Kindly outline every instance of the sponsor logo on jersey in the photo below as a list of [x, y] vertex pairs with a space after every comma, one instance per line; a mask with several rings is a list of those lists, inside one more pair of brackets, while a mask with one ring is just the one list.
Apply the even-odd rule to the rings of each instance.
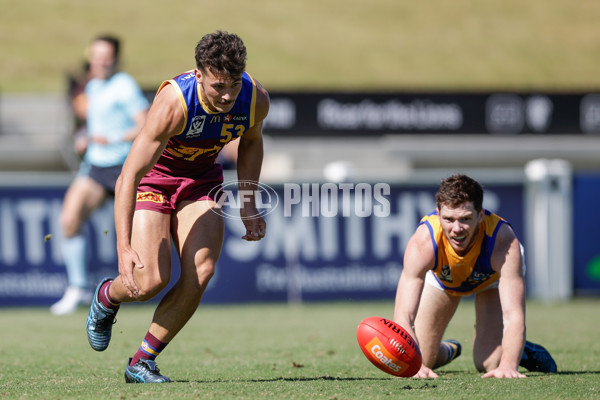
[[241, 122], [248, 121], [248, 115], [244, 114], [228, 114], [224, 117], [224, 121], [227, 122]]
[[164, 197], [162, 194], [150, 192], [140, 192], [142, 193], [137, 193], [136, 201], [141, 202], [147, 201], [157, 203], [161, 203], [161, 205], [164, 201]]
[[210, 148], [202, 148], [180, 145], [176, 148], [167, 148], [167, 151], [175, 157], [187, 161], [195, 161], [198, 156], [205, 154], [209, 157], [213, 156], [219, 153], [222, 148], [222, 146], [215, 145]]

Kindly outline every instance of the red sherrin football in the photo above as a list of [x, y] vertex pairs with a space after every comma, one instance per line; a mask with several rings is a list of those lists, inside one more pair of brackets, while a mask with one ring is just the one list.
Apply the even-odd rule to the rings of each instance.
[[398, 377], [410, 377], [415, 375], [421, 367], [422, 359], [419, 347], [415, 340], [399, 325], [389, 319], [378, 317], [369, 317], [360, 322], [357, 331], [357, 339], [361, 349], [369, 361], [378, 368], [385, 372]]

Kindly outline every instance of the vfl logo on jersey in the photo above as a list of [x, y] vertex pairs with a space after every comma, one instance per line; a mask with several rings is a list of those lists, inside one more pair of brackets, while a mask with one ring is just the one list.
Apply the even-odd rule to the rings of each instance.
[[186, 139], [190, 139], [197, 138], [201, 136], [203, 131], [205, 120], [206, 122], [206, 115], [201, 115], [199, 116], [195, 116], [191, 121], [189, 129], [185, 135]]
[[440, 279], [447, 282], [453, 282], [450, 266], [446, 264], [442, 268]]

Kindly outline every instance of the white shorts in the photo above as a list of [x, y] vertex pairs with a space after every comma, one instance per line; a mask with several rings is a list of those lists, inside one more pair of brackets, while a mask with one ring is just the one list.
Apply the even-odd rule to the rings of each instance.
[[[425, 283], [426, 283], [438, 289], [443, 291], [444, 289], [436, 277], [432, 270], [429, 270], [426, 275], [425, 279]], [[486, 290], [493, 289], [497, 289], [499, 284], [499, 280], [496, 281], [478, 292], [482, 292]], [[524, 252], [524, 248], [522, 244], [520, 244], [521, 253], [523, 261], [523, 276], [525, 276], [526, 269]]]

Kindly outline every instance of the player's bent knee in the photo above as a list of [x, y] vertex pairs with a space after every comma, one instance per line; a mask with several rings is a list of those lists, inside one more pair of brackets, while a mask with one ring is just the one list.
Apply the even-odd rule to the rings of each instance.
[[215, 273], [215, 269], [214, 264], [210, 263], [207, 263], [197, 267], [198, 283], [202, 286], [206, 285], [214, 275]]
[[209, 267], [211, 268], [204, 268], [200, 270], [198, 274], [199, 278], [199, 281], [202, 282], [208, 283], [215, 273], [214, 267]]
[[487, 371], [481, 363], [475, 363], [475, 367], [478, 372], [483, 373], [487, 372]]
[[494, 356], [490, 356], [490, 357], [483, 359], [479, 359], [476, 357], [474, 357], [474, 365], [478, 372], [485, 373], [497, 368], [499, 364], [499, 358], [498, 358]]
[[155, 296], [159, 294], [168, 284], [170, 280], [163, 280], [159, 278], [157, 279], [148, 279], [138, 285], [138, 295], [136, 298], [137, 301], [146, 301], [151, 299]]

